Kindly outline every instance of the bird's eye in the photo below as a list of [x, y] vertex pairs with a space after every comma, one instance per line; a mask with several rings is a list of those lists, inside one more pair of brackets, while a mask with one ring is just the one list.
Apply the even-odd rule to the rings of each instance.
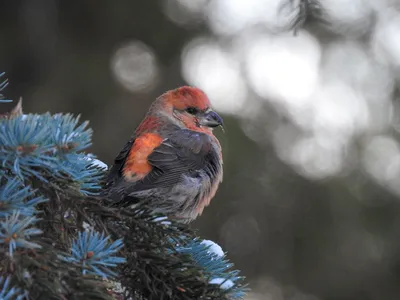
[[190, 114], [194, 115], [198, 113], [198, 109], [194, 107], [190, 107], [185, 110]]

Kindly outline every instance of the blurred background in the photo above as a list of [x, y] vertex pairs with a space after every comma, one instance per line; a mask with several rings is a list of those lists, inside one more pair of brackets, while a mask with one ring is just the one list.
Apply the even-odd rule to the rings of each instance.
[[118, 1], [2, 0], [0, 4], [0, 70], [6, 72], [11, 83], [4, 94], [15, 101], [22, 95], [25, 113], [72, 112], [89, 121], [94, 131], [92, 152], [109, 165], [143, 117], [151, 102], [164, 91], [186, 84], [202, 88], [209, 96], [215, 108], [225, 119], [227, 133], [217, 132], [224, 150], [224, 181], [211, 205], [193, 225], [203, 237], [217, 241], [249, 281], [252, 289], [248, 300], [355, 300], [400, 299], [400, 0], [284, 0], [122, 0]]

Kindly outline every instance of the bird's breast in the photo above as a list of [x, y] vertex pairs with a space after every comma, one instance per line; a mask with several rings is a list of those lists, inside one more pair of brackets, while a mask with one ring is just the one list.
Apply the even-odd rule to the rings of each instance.
[[220, 147], [214, 146], [209, 159], [208, 164], [204, 170], [204, 176], [199, 176], [199, 184], [201, 188], [195, 211], [197, 215], [201, 215], [205, 207], [209, 205], [211, 201], [214, 197], [223, 178], [223, 171], [222, 164], [223, 164], [221, 151]]

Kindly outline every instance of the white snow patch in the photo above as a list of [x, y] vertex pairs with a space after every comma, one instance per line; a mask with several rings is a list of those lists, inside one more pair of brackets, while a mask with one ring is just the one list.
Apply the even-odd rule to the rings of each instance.
[[216, 254], [218, 257], [222, 257], [224, 256], [224, 252], [220, 246], [214, 242], [210, 240], [204, 240], [200, 243], [206, 245], [206, 246], [210, 246], [208, 250], [209, 254], [210, 253]]
[[234, 286], [234, 284], [231, 280], [223, 278], [214, 278], [208, 283], [212, 284], [216, 284], [220, 285], [220, 288], [225, 290], [230, 288]]
[[91, 154], [89, 153], [85, 158], [86, 160], [91, 161], [92, 165], [93, 165], [101, 169], [108, 170], [108, 168], [107, 164], [106, 164], [100, 160], [99, 160], [95, 158], [94, 158], [93, 154]]

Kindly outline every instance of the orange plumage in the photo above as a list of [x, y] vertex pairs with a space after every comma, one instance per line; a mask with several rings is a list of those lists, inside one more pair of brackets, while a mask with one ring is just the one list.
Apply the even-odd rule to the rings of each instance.
[[126, 181], [135, 181], [143, 178], [152, 170], [152, 166], [148, 163], [147, 158], [153, 151], [157, 147], [161, 144], [163, 139], [160, 135], [153, 133], [145, 133], [137, 138], [127, 157], [123, 170], [123, 175]]

